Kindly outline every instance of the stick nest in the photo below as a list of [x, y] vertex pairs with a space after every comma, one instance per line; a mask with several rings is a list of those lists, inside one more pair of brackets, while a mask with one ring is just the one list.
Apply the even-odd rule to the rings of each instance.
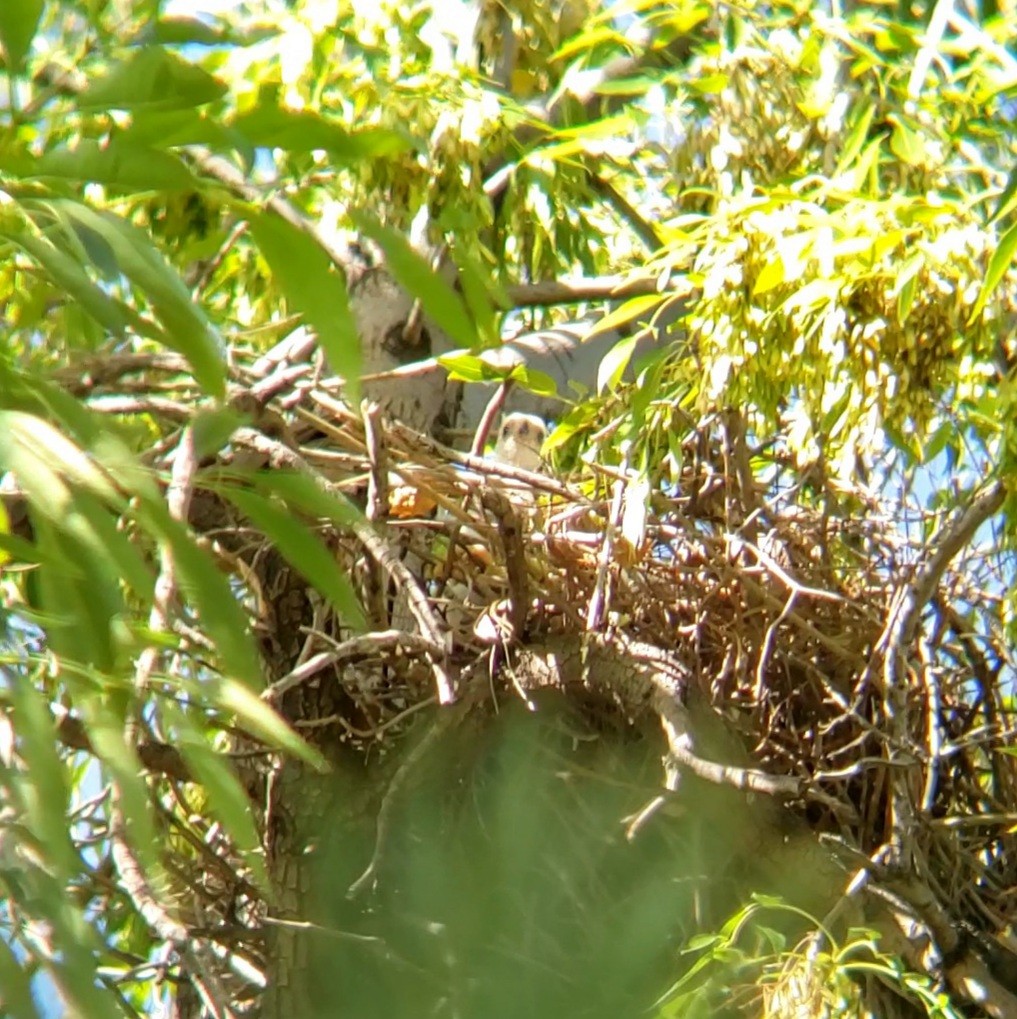
[[[999, 676], [1009, 668], [1006, 643], [978, 617], [996, 597], [986, 587], [991, 562], [972, 554], [944, 571], [911, 647], [902, 648], [905, 697], [896, 704], [886, 688], [884, 667], [894, 604], [907, 590], [924, 547], [910, 538], [899, 513], [858, 492], [844, 497], [853, 510], [834, 516], [806, 506], [756, 500], [752, 511], [730, 519], [737, 483], [717, 467], [694, 466], [673, 495], [658, 491], [636, 503], [619, 475], [606, 471], [565, 479], [529, 474], [486, 459], [458, 454], [397, 424], [367, 438], [354, 417], [328, 431], [328, 448], [301, 445], [303, 459], [348, 492], [370, 492], [369, 514], [390, 549], [397, 549], [426, 602], [428, 619], [406, 607], [405, 578], [382, 577], [388, 612], [370, 620], [376, 630], [410, 632], [419, 643], [399, 641], [343, 673], [355, 708], [345, 726], [351, 738], [376, 747], [399, 730], [398, 719], [434, 692], [420, 681], [434, 666], [437, 633], [450, 682], [479, 660], [503, 661], [513, 646], [596, 633], [609, 640], [623, 636], [665, 650], [684, 664], [697, 690], [741, 737], [759, 770], [793, 777], [823, 794], [798, 804], [812, 827], [879, 863], [893, 832], [891, 792], [894, 769], [905, 770], [912, 813], [907, 838], [911, 857], [955, 922], [979, 930], [1002, 932], [1013, 910], [1017, 868], [1013, 822], [1017, 788], [1017, 760], [1002, 749], [1013, 728], [1012, 701], [1004, 697]], [[339, 554], [362, 584], [381, 571], [354, 535], [339, 539]]]

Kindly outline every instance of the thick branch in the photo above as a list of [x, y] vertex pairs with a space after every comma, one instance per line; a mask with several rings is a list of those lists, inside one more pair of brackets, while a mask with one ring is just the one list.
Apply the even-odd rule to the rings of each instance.
[[661, 293], [659, 283], [656, 279], [645, 277], [636, 279], [618, 275], [567, 280], [555, 280], [515, 285], [508, 288], [509, 299], [513, 307], [532, 307], [579, 303], [587, 301], [616, 300]]

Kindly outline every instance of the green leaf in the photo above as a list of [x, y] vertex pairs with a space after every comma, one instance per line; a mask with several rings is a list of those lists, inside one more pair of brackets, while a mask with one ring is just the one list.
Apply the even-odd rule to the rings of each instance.
[[854, 117], [854, 122], [842, 144], [837, 168], [834, 174], [835, 178], [843, 174], [855, 161], [862, 149], [868, 137], [868, 133], [876, 111], [875, 104], [869, 103], [863, 110], [860, 116]]
[[202, 310], [193, 300], [185, 284], [143, 231], [113, 214], [95, 210], [72, 201], [56, 201], [50, 204], [56, 214], [75, 229], [79, 236], [88, 237], [90, 231], [105, 243], [121, 272], [146, 293], [160, 321], [168, 331], [164, 341], [188, 359], [195, 378], [210, 395], [221, 398], [225, 392], [224, 344]]
[[888, 115], [887, 119], [893, 126], [890, 141], [890, 149], [901, 161], [910, 166], [919, 166], [927, 162], [927, 154], [921, 134], [916, 130], [907, 125], [897, 115]]
[[557, 395], [557, 386], [555, 380], [548, 374], [521, 363], [515, 365], [508, 376], [515, 384], [535, 394], [549, 397]]
[[778, 252], [772, 252], [770, 257], [759, 273], [752, 291], [753, 297], [761, 295], [785, 283], [786, 273], [783, 260]]
[[10, 73], [18, 73], [22, 68], [24, 60], [29, 51], [37, 30], [43, 9], [43, 0], [4, 0], [0, 7], [0, 38], [6, 58], [6, 65]]
[[124, 721], [109, 707], [106, 698], [87, 691], [83, 683], [78, 682], [75, 691], [75, 703], [83, 714], [87, 733], [93, 749], [110, 773], [116, 785], [120, 809], [127, 824], [126, 837], [142, 865], [151, 885], [158, 886], [162, 873], [159, 861], [160, 843], [157, 835], [142, 764], [133, 747], [129, 745], [124, 736]]
[[1017, 168], [1017, 164], [1011, 170], [1008, 176], [1007, 182], [997, 200], [996, 208], [990, 217], [989, 224], [1009, 214], [1017, 205]]
[[243, 140], [233, 131], [196, 108], [171, 109], [167, 110], [146, 108], [134, 112], [129, 127], [116, 137], [132, 145], [164, 148], [191, 145], [205, 145], [215, 149], [244, 148]]
[[691, 79], [688, 83], [689, 87], [700, 94], [709, 95], [721, 93], [728, 85], [730, 80], [728, 75], [720, 73], [710, 75]]
[[0, 411], [0, 451], [4, 464], [16, 474], [32, 500], [57, 522], [69, 508], [69, 494], [62, 478], [87, 488], [105, 501], [115, 504], [122, 500], [106, 475], [82, 449], [43, 419], [22, 411]]
[[473, 382], [497, 382], [502, 381], [510, 375], [512, 369], [507, 366], [493, 365], [482, 356], [466, 353], [456, 353], [437, 357], [438, 363], [448, 371], [449, 378], [456, 381]]
[[910, 314], [913, 306], [917, 284], [917, 277], [924, 265], [925, 261], [923, 253], [917, 252], [906, 260], [898, 273], [895, 288], [897, 303], [897, 317], [899, 324], [903, 325]]
[[252, 480], [259, 490], [267, 494], [275, 494], [311, 516], [327, 519], [340, 526], [348, 526], [365, 520], [363, 514], [344, 496], [336, 491], [328, 491], [308, 475], [290, 471], [271, 471], [259, 473]]
[[176, 45], [224, 45], [233, 44], [234, 40], [228, 29], [208, 24], [199, 18], [179, 16], [181, 17], [161, 17], [154, 26], [154, 40], [161, 44]]
[[14, 1019], [39, 1019], [39, 1015], [33, 1004], [31, 989], [26, 970], [21, 966], [5, 940], [0, 939], [0, 987], [4, 987], [2, 1002], [7, 1015]]
[[380, 246], [386, 255], [387, 266], [397, 280], [422, 306], [426, 314], [457, 344], [468, 349], [477, 345], [476, 332], [460, 296], [411, 246], [403, 235], [361, 213], [355, 213], [352, 217], [357, 226]]
[[[126, 190], [178, 190], [195, 189], [197, 181], [190, 170], [178, 157], [164, 151], [135, 143], [128, 139], [115, 138], [104, 146], [92, 139], [82, 139], [73, 147], [60, 147], [46, 151], [40, 157], [25, 161], [16, 171], [24, 178], [40, 178], [53, 177], [84, 181], [91, 181]], [[6, 168], [12, 169], [6, 161], [0, 160]]]
[[649, 310], [656, 310], [661, 304], [664, 299], [662, 295], [650, 294], [634, 297], [629, 299], [597, 321], [594, 326], [584, 337], [584, 341], [641, 317]]
[[168, 702], [163, 703], [163, 721], [172, 731], [174, 745], [178, 747], [194, 776], [204, 788], [207, 794], [206, 802], [209, 813], [220, 821], [253, 872], [256, 884], [266, 894], [270, 888], [259, 837], [252, 819], [248, 797], [234, 774], [224, 762], [221, 755], [213, 750], [188, 717]]
[[604, 356], [598, 369], [597, 388], [601, 394], [607, 389], [615, 389], [619, 383], [631, 359], [638, 339], [637, 334], [624, 338], [614, 345]]
[[107, 109], [168, 108], [192, 107], [211, 102], [223, 96], [229, 90], [226, 84], [172, 52], [159, 46], [149, 45], [138, 50], [122, 63], [116, 64], [108, 74], [93, 81], [77, 98], [77, 106], [83, 110]]
[[350, 399], [355, 405], [358, 401], [361, 353], [357, 328], [350, 310], [344, 281], [334, 269], [328, 256], [312, 238], [273, 213], [266, 213], [250, 220], [251, 232], [293, 310], [303, 313], [312, 326], [334, 370], [344, 377]]
[[224, 710], [234, 714], [245, 729], [269, 744], [290, 752], [298, 758], [307, 762], [321, 772], [329, 771], [329, 767], [322, 755], [307, 743], [266, 703], [241, 684], [225, 679], [217, 679], [212, 681], [209, 693], [213, 701]]
[[138, 314], [106, 293], [96, 285], [76, 260], [46, 241], [25, 231], [17, 234], [0, 233], [30, 255], [60, 288], [105, 328], [115, 335], [122, 335], [131, 325], [138, 326], [142, 320]]
[[34, 684], [26, 678], [20, 681], [8, 683], [6, 689], [17, 720], [18, 753], [25, 765], [20, 791], [25, 810], [25, 823], [44, 849], [47, 862], [62, 881], [67, 881], [78, 872], [79, 862], [70, 840], [67, 813], [69, 794], [64, 766], [57, 752], [53, 718], [47, 705]]
[[261, 665], [248, 630], [248, 622], [239, 603], [241, 593], [232, 588], [203, 549], [199, 548], [185, 527], [170, 517], [163, 502], [144, 493], [139, 493], [138, 517], [143, 526], [170, 544], [183, 591], [196, 605], [202, 626], [214, 643], [223, 669], [254, 688], [263, 686]]
[[[119, 586], [119, 577], [101, 547], [99, 536], [92, 531], [84, 515], [75, 506], [66, 513], [59, 526], [33, 513], [36, 540], [48, 562], [39, 572], [39, 587], [42, 606], [51, 618], [46, 626], [48, 645], [57, 656], [104, 671], [114, 670], [119, 656], [120, 638], [127, 635], [118, 621], [125, 610]], [[87, 502], [86, 494], [78, 492], [76, 502]]]
[[336, 161], [347, 163], [392, 156], [412, 147], [407, 137], [394, 131], [377, 128], [349, 131], [337, 121], [312, 110], [292, 110], [273, 104], [264, 103], [232, 119], [232, 128], [254, 146], [276, 148], [305, 153], [317, 150], [326, 150]]
[[971, 323], [984, 308], [986, 303], [1010, 267], [1017, 252], [1017, 223], [1004, 234], [992, 256], [977, 299], [968, 320]]
[[356, 629], [363, 629], [365, 624], [362, 609], [349, 579], [339, 567], [333, 554], [292, 512], [253, 492], [228, 487], [223, 493], [270, 538], [274, 546], [299, 570], [302, 575], [330, 600], [346, 624]]
[[199, 460], [216, 455], [228, 442], [233, 432], [245, 422], [244, 416], [230, 407], [223, 407], [209, 410], [202, 410], [192, 419], [191, 426], [194, 438], [195, 452]]

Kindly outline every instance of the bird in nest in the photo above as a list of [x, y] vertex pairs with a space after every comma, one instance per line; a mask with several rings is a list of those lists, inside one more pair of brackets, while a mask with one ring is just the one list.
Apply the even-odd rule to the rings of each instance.
[[504, 463], [530, 471], [539, 472], [543, 470], [544, 466], [541, 449], [547, 437], [547, 428], [543, 420], [535, 415], [519, 412], [507, 414], [501, 424], [492, 456]]

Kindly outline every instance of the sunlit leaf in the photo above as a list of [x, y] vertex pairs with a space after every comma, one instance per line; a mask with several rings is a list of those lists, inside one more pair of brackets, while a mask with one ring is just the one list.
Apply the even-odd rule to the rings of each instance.
[[126, 823], [126, 838], [145, 870], [151, 887], [157, 889], [164, 884], [159, 859], [160, 842], [157, 837], [152, 808], [149, 798], [142, 765], [134, 749], [126, 740], [124, 734], [124, 720], [109, 708], [107, 699], [99, 695], [86, 696], [84, 685], [78, 684], [76, 701], [83, 716], [92, 748], [108, 770], [116, 786], [120, 811]]
[[456, 343], [466, 348], [472, 348], [477, 342], [476, 332], [461, 298], [447, 282], [413, 249], [404, 235], [363, 214], [358, 214], [353, 217], [359, 228], [385, 251], [387, 267], [412, 297], [420, 302], [425, 313]]
[[648, 475], [642, 475], [637, 478], [631, 479], [626, 486], [623, 499], [623, 512], [621, 526], [622, 535], [635, 550], [640, 549], [644, 541], [651, 483]]
[[153, 533], [170, 544], [183, 591], [194, 601], [202, 627], [212, 639], [223, 668], [227, 673], [252, 686], [260, 688], [263, 684], [261, 666], [248, 629], [248, 621], [239, 604], [240, 592], [233, 589], [209, 558], [208, 553], [196, 545], [194, 539], [180, 523], [172, 519], [161, 500], [142, 497], [137, 513], [142, 523]]
[[41, 156], [16, 166], [6, 165], [24, 177], [46, 178], [53, 177], [96, 182], [124, 189], [164, 189], [169, 190], [192, 189], [197, 185], [194, 175], [179, 158], [164, 151], [136, 144], [123, 139], [115, 139], [104, 145], [90, 139], [81, 139], [73, 148], [65, 147], [50, 149]]
[[3, 989], [0, 999], [7, 1015], [14, 1019], [39, 1019], [39, 1014], [34, 1007], [30, 983], [26, 973], [4, 939], [0, 939], [0, 985]]
[[345, 284], [320, 246], [309, 236], [272, 213], [266, 213], [250, 221], [251, 229], [260, 249], [293, 310], [302, 312], [312, 326], [335, 371], [344, 376], [350, 400], [357, 403], [361, 362], [360, 344], [355, 322], [349, 308]]
[[783, 260], [778, 253], [774, 253], [759, 272], [752, 290], [753, 296], [759, 296], [779, 286], [785, 282], [785, 269]]
[[973, 321], [984, 308], [986, 303], [1009, 269], [1017, 252], [1017, 223], [1002, 236], [991, 258], [978, 296], [969, 318], [969, 322]]
[[169, 108], [198, 106], [219, 99], [227, 90], [226, 84], [173, 52], [158, 46], [148, 45], [136, 50], [122, 62], [114, 65], [107, 74], [94, 80], [77, 98], [77, 105], [83, 110], [104, 109]]
[[662, 295], [648, 294], [630, 298], [598, 320], [590, 331], [585, 335], [584, 340], [611, 330], [641, 317], [660, 306], [662, 301]]
[[24, 59], [28, 53], [37, 30], [43, 10], [43, 0], [5, 0], [0, 6], [0, 37], [9, 70], [16, 73], [21, 70]]
[[635, 348], [638, 337], [634, 335], [619, 340], [604, 356], [598, 370], [597, 387], [599, 392], [616, 388], [628, 366]]
[[927, 159], [927, 154], [923, 140], [918, 131], [906, 124], [899, 118], [892, 116], [888, 118], [893, 126], [890, 141], [891, 151], [900, 159], [909, 166], [921, 166]]
[[374, 128], [350, 131], [340, 122], [312, 110], [292, 110], [270, 103], [264, 103], [234, 118], [231, 127], [255, 146], [264, 146], [298, 152], [325, 150], [335, 159], [342, 162], [354, 162], [365, 159], [389, 156], [409, 148], [408, 138], [394, 131]]
[[237, 778], [220, 755], [209, 746], [204, 736], [184, 713], [167, 704], [163, 706], [164, 721], [173, 731], [174, 743], [179, 749], [192, 773], [205, 789], [209, 813], [221, 822], [253, 872], [257, 885], [265, 892], [269, 892], [269, 883], [259, 837], [251, 815], [249, 799]]
[[363, 513], [339, 492], [326, 490], [307, 475], [289, 471], [272, 471], [257, 475], [252, 480], [263, 493], [277, 495], [309, 515], [327, 519], [339, 526], [347, 526], [365, 519]]
[[203, 311], [193, 300], [185, 284], [143, 231], [115, 215], [94, 210], [82, 204], [68, 201], [52, 203], [53, 209], [78, 231], [94, 233], [107, 245], [122, 272], [146, 293], [167, 331], [166, 342], [188, 359], [197, 381], [212, 395], [222, 396], [225, 390], [224, 344]]
[[241, 725], [253, 735], [260, 737], [270, 745], [278, 747], [309, 763], [321, 772], [328, 771], [328, 766], [321, 754], [302, 739], [289, 726], [272, 708], [243, 685], [229, 680], [212, 681], [210, 692], [215, 703], [224, 709], [236, 715]]
[[361, 630], [364, 625], [363, 614], [354, 589], [349, 579], [338, 566], [332, 553], [292, 512], [253, 492], [230, 487], [224, 490], [224, 494], [232, 501], [269, 537], [276, 548], [325, 596], [340, 613], [345, 624]]
[[69, 798], [65, 769], [57, 752], [52, 714], [33, 682], [21, 682], [8, 685], [7, 693], [15, 710], [17, 722], [18, 753], [24, 764], [23, 780], [20, 784], [21, 799], [26, 809], [25, 821], [44, 848], [47, 865], [66, 882], [76, 873], [78, 862], [69, 837], [67, 810]]
[[112, 333], [121, 335], [132, 324], [140, 324], [140, 316], [97, 286], [79, 264], [65, 252], [26, 231], [15, 235], [3, 234], [35, 259], [42, 269], [98, 322]]

